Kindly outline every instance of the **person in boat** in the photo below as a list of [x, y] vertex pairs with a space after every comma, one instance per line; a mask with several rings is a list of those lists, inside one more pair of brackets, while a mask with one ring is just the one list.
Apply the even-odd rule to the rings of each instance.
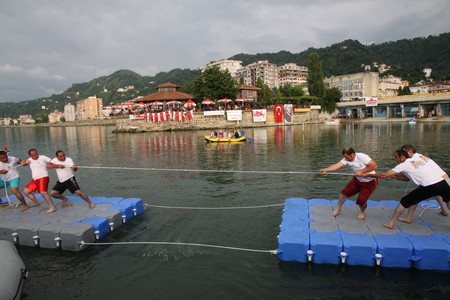
[[219, 130], [218, 138], [223, 138], [223, 131], [221, 130]]
[[[413, 145], [409, 144], [405, 144], [399, 149], [404, 150], [408, 153], [409, 158], [413, 158], [418, 159], [421, 157], [425, 157], [424, 155], [417, 153], [416, 149]], [[437, 196], [436, 199], [438, 202], [440, 206], [440, 210], [439, 214], [445, 217], [449, 215], [449, 212], [448, 203], [446, 204], [443, 200], [441, 196]], [[408, 210], [407, 215], [405, 218], [399, 217], [399, 221], [407, 223], [412, 223], [413, 216], [415, 211], [417, 207], [417, 205], [412, 205]], [[444, 179], [448, 179], [449, 177], [447, 173], [445, 173], [442, 175]]]
[[[0, 153], [0, 189], [10, 187], [12, 192], [22, 204], [22, 212], [30, 208], [31, 207], [35, 207], [40, 205], [38, 201], [34, 200], [30, 207], [26, 202], [25, 198], [19, 190], [20, 176], [16, 168], [19, 166], [22, 160], [13, 156], [8, 156], [7, 152], [2, 150]], [[0, 200], [1, 204], [3, 204]]]
[[212, 130], [210, 134], [211, 138], [217, 138], [217, 131], [213, 130]]
[[48, 194], [48, 186], [49, 180], [48, 167], [51, 166], [50, 158], [44, 155], [39, 155], [38, 151], [34, 148], [27, 151], [30, 157], [26, 160], [22, 161], [22, 165], [29, 165], [31, 170], [32, 175], [32, 179], [27, 185], [23, 191], [24, 194], [35, 203], [38, 202], [36, 198], [33, 193], [38, 191], [48, 204], [49, 208], [46, 212], [51, 213], [56, 212], [56, 208], [51, 198]]
[[410, 192], [402, 198], [396, 208], [392, 217], [389, 222], [383, 224], [383, 226], [390, 229], [394, 229], [396, 223], [405, 209], [417, 204], [423, 200], [436, 196], [441, 196], [444, 202], [448, 202], [450, 199], [450, 187], [446, 180], [443, 177], [444, 171], [430, 158], [422, 156], [414, 156], [410, 158], [408, 153], [404, 150], [395, 150], [395, 159], [398, 165], [392, 169], [386, 172], [371, 175], [372, 177], [381, 178], [392, 178], [404, 181], [413, 180], [418, 186], [417, 188]]
[[83, 199], [88, 205], [91, 209], [95, 207], [95, 205], [84, 192], [82, 192], [76, 180], [74, 173], [79, 168], [74, 164], [73, 160], [65, 155], [64, 151], [58, 150], [56, 153], [56, 157], [51, 160], [52, 165], [48, 168], [52, 168], [56, 169], [58, 180], [54, 187], [52, 189], [50, 193], [52, 197], [58, 198], [62, 200], [62, 207], [69, 206], [68, 199], [63, 194], [67, 189], [73, 194], [75, 193]]
[[230, 130], [228, 133], [228, 138], [234, 138], [234, 134], [235, 134], [234, 130]]
[[[320, 170], [318, 174], [325, 174], [329, 172], [335, 171], [347, 165], [352, 168], [354, 175], [352, 179], [348, 183], [341, 192], [339, 196], [338, 204], [332, 214], [335, 217], [340, 214], [343, 205], [346, 199], [355, 195], [358, 194], [356, 204], [359, 206], [360, 212], [357, 217], [360, 221], [365, 219], [365, 211], [367, 207], [367, 202], [371, 194], [374, 192], [378, 185], [378, 181], [375, 177], [370, 177], [371, 174], [375, 174], [375, 170], [378, 168], [376, 162], [370, 158], [367, 154], [356, 152], [352, 147], [347, 147], [342, 150], [343, 159], [337, 163], [331, 165], [326, 168]], [[364, 177], [362, 176], [366, 173], [368, 176]]]
[[236, 138], [236, 139], [240, 137], [238, 130], [237, 130], [235, 131], [234, 132], [234, 138]]

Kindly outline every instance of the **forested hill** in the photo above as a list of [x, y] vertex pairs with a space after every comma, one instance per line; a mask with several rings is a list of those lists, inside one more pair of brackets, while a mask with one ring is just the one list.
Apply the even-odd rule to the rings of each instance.
[[[413, 83], [420, 81], [423, 77], [422, 69], [427, 68], [432, 68], [432, 77], [436, 80], [450, 80], [450, 33], [446, 33], [435, 36], [431, 36], [424, 38], [405, 39], [392, 42], [387, 42], [380, 44], [364, 45], [355, 40], [348, 40], [326, 47], [317, 49], [311, 48], [297, 54], [286, 51], [281, 51], [277, 53], [262, 53], [254, 55], [246, 54], [238, 54], [229, 59], [241, 60], [244, 66], [260, 60], [267, 60], [278, 65], [281, 65], [292, 62], [300, 65], [307, 66], [310, 53], [314, 51], [318, 53], [321, 59], [324, 71], [324, 76], [339, 75], [361, 72], [363, 70], [362, 65], [370, 65], [374, 62], [391, 66], [390, 74], [396, 75]], [[371, 70], [377, 71], [377, 68]]]
[[[363, 71], [362, 65], [370, 65], [374, 62], [391, 66], [390, 73], [414, 83], [424, 79], [423, 68], [432, 68], [432, 79], [437, 80], [450, 80], [450, 32], [434, 36], [423, 38], [405, 39], [392, 42], [387, 42], [380, 44], [364, 45], [355, 40], [348, 40], [326, 47], [317, 49], [311, 48], [297, 54], [286, 51], [281, 51], [277, 53], [239, 54], [228, 59], [241, 60], [244, 66], [260, 60], [267, 60], [278, 65], [290, 63], [307, 66], [310, 53], [316, 51], [320, 56], [325, 76], [348, 74]], [[120, 70], [110, 75], [100, 77], [84, 83], [75, 83], [71, 87], [61, 94], [48, 97], [14, 103], [0, 103], [0, 117], [17, 117], [21, 114], [47, 114], [55, 110], [63, 111], [64, 104], [75, 103], [90, 96], [96, 96], [102, 98], [105, 105], [111, 103], [119, 103], [140, 96], [144, 96], [156, 92], [156, 86], [163, 83], [170, 82], [182, 86], [182, 91], [191, 93], [190, 87], [196, 78], [201, 74], [199, 70], [175, 69], [168, 72], [161, 72], [153, 76], [142, 76], [130, 70]], [[134, 89], [118, 93], [117, 89], [134, 85]]]

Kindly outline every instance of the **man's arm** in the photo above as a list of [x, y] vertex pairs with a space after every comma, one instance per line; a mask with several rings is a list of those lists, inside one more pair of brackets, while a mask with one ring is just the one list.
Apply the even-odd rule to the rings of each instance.
[[361, 176], [364, 177], [369, 177], [381, 179], [393, 178], [398, 179], [397, 177], [400, 177], [397, 175], [401, 174], [399, 175], [403, 176], [407, 178], [407, 177], [400, 173], [398, 173], [393, 170], [389, 170], [389, 171], [382, 173], [370, 174], [366, 173]]
[[320, 174], [327, 174], [325, 173], [335, 171], [343, 167], [345, 165], [341, 162], [340, 162], [333, 164], [326, 168], [320, 170], [319, 173]]
[[[367, 165], [366, 167], [356, 172], [355, 173], [356, 176], [362, 176], [364, 174], [368, 173], [377, 169], [378, 167], [375, 161], [373, 160], [371, 160]], [[374, 176], [369, 176], [372, 177]]]

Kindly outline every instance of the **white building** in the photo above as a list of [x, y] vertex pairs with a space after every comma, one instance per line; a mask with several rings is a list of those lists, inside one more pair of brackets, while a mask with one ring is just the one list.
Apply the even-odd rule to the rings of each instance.
[[69, 103], [64, 106], [64, 117], [66, 122], [70, 122], [75, 121], [75, 115], [76, 117], [75, 110], [75, 106], [70, 103]]
[[399, 87], [404, 87], [403, 81], [398, 77], [396, 77], [392, 75], [388, 75], [379, 79], [379, 91], [378, 96], [383, 97], [395, 96], [399, 93], [398, 92]]
[[259, 61], [248, 65], [244, 67], [238, 71], [239, 77], [244, 79], [244, 85], [255, 86], [259, 77], [263, 82], [265, 84], [270, 88], [279, 88], [278, 73], [278, 68], [276, 64], [270, 63], [266, 60], [264, 61]]
[[235, 76], [238, 70], [242, 68], [242, 61], [221, 59], [223, 60], [212, 61], [205, 66], [201, 68], [202, 73], [208, 68], [215, 66], [219, 67], [220, 70], [228, 70], [233, 77]]
[[379, 72], [361, 72], [357, 73], [337, 76], [333, 76], [325, 79], [324, 81], [327, 87], [331, 88], [336, 87], [342, 92], [343, 96], [342, 101], [353, 101], [361, 99], [363, 97], [377, 97], [379, 90]]

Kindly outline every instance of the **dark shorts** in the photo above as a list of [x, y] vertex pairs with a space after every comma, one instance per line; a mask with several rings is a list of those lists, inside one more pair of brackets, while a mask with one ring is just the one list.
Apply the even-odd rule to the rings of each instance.
[[372, 193], [374, 192], [378, 184], [378, 180], [374, 179], [368, 182], [361, 182], [355, 177], [353, 177], [341, 192], [344, 195], [349, 198], [357, 194], [359, 195], [357, 199], [356, 204], [362, 207], [366, 207], [367, 201]]
[[61, 194], [65, 192], [67, 188], [72, 194], [76, 191], [80, 189], [80, 188], [74, 176], [71, 178], [63, 182], [62, 183], [58, 181], [52, 189], [53, 190], [54, 190]]
[[439, 182], [428, 186], [419, 186], [401, 199], [400, 202], [405, 208], [409, 208], [409, 207], [429, 198], [436, 196], [441, 196], [444, 202], [448, 202], [450, 199], [450, 187], [446, 181], [443, 180]]

